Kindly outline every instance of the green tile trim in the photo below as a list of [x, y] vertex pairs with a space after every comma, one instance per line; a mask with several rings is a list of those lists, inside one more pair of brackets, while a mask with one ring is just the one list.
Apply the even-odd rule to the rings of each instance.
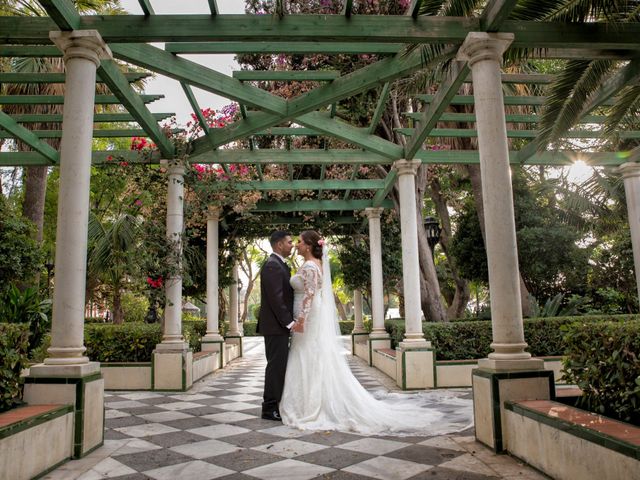
[[497, 453], [504, 452], [501, 418], [501, 411], [500, 407], [501, 403], [499, 392], [499, 384], [500, 380], [531, 378], [542, 378], [546, 377], [549, 381], [550, 400], [555, 400], [555, 386], [553, 372], [549, 370], [521, 371], [507, 372], [493, 372], [475, 368], [472, 372], [472, 377], [476, 376], [488, 379], [491, 381], [490, 389], [493, 414], [493, 425], [492, 425], [494, 441], [494, 446], [487, 445]]
[[133, 362], [129, 363], [125, 362], [115, 362], [111, 363], [102, 363], [100, 368], [119, 368], [123, 367], [127, 368], [148, 367], [152, 366], [152, 362]]
[[[505, 404], [505, 409], [528, 418], [532, 419], [566, 433], [598, 445], [634, 459], [640, 461], [640, 446], [632, 444], [626, 441], [572, 422], [550, 416], [538, 411], [529, 408], [516, 402], [507, 401]], [[634, 426], [630, 424], [626, 424], [632, 429], [636, 429], [640, 433], [640, 428]]]
[[151, 370], [151, 391], [155, 391], [155, 353], [152, 353]]
[[441, 361], [437, 361], [434, 363], [438, 366], [448, 366], [467, 365], [477, 365], [477, 360], [461, 361], [452, 360], [446, 361], [448, 360], [445, 360]]
[[72, 405], [62, 405], [48, 412], [42, 413], [25, 419], [5, 426], [0, 428], [0, 439], [6, 438], [28, 429], [32, 428], [52, 420], [70, 413], [73, 413], [74, 409]]
[[25, 377], [25, 383], [34, 384], [75, 384], [83, 382], [89, 382], [101, 379], [103, 375], [99, 372], [83, 377], [48, 376], [46, 377]]

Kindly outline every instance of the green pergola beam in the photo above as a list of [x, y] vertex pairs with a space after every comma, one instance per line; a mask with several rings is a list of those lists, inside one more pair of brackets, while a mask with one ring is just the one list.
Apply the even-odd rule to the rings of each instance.
[[[0, 105], [33, 105], [44, 104], [48, 105], [55, 104], [64, 104], [64, 95], [0, 95]], [[120, 100], [116, 96], [110, 95], [95, 95], [95, 104], [121, 104]], [[145, 104], [164, 98], [164, 95], [158, 94], [152, 95], [137, 95]]]
[[340, 76], [340, 72], [333, 70], [305, 70], [287, 71], [255, 70], [232, 71], [233, 78], [243, 81], [332, 81]]
[[[384, 180], [358, 180], [354, 181], [344, 180], [321, 180], [282, 180], [260, 181], [237, 182], [233, 185], [237, 190], [244, 191], [258, 190], [261, 191], [276, 191], [280, 190], [301, 191], [308, 190], [312, 191], [317, 190], [344, 190], [348, 188], [358, 190], [377, 190], [384, 187]], [[227, 187], [223, 183], [218, 183], [212, 188], [223, 189]]]
[[[123, 138], [142, 137], [146, 138], [149, 137], [148, 133], [143, 129], [95, 129], [93, 132], [93, 138]], [[62, 130], [32, 130], [31, 132], [39, 138], [62, 138]], [[0, 131], [0, 139], [12, 138], [15, 136]], [[177, 129], [176, 133], [183, 130]], [[163, 152], [164, 158], [169, 158], [165, 155]]]
[[273, 54], [313, 54], [317, 53], [326, 54], [350, 54], [369, 53], [381, 55], [394, 55], [404, 48], [404, 44], [384, 43], [354, 43], [332, 42], [266, 42], [255, 41], [251, 42], [201, 42], [165, 43], [165, 51], [175, 54], [217, 54], [221, 53], [234, 54], [250, 53]]
[[[471, 123], [476, 122], [476, 116], [472, 113], [453, 113], [445, 112], [438, 119], [439, 122], [464, 122]], [[506, 123], [537, 123], [541, 121], [542, 116], [534, 114], [506, 114]], [[600, 124], [605, 122], [607, 117], [603, 115], [587, 115], [581, 119], [579, 123], [584, 124]], [[415, 120], [419, 120], [423, 113], [406, 112], [404, 115]]]
[[[423, 43], [460, 45], [469, 32], [482, 30], [479, 17], [420, 16], [415, 19], [409, 16], [358, 15], [349, 18], [339, 15], [291, 15], [280, 21], [269, 15], [172, 15], [124, 15], [80, 16], [79, 25], [69, 25], [78, 29], [97, 29], [106, 43], [187, 42], [226, 41], [333, 42], [361, 42], [418, 44]], [[619, 23], [613, 29], [609, 23], [591, 22], [549, 22], [509, 20], [502, 23], [501, 32], [514, 32], [515, 38], [512, 46], [543, 49], [593, 49], [595, 44], [601, 50], [640, 51], [640, 43], [636, 41], [640, 33], [640, 26], [637, 22]], [[0, 22], [0, 44], [49, 44], [48, 33], [58, 27], [53, 19], [45, 17], [1, 17]], [[48, 4], [70, 5], [66, 0], [47, 0]], [[75, 17], [70, 12], [64, 21], [73, 23]], [[54, 14], [60, 13], [56, 7]]]
[[255, 133], [252, 135], [263, 136], [278, 136], [276, 135], [285, 136], [318, 136], [322, 135], [322, 133], [310, 128], [298, 127], [272, 127]]
[[[0, 128], [4, 129], [12, 138], [15, 138], [26, 144], [36, 152], [44, 156], [49, 163], [57, 164], [59, 161], [59, 153], [51, 146], [45, 142], [44, 142], [33, 132], [20, 125], [8, 115], [0, 110]], [[0, 136], [5, 134], [0, 130]]]
[[161, 129], [157, 122], [140, 97], [138, 93], [134, 91], [121, 70], [114, 60], [102, 60], [98, 70], [101, 77], [120, 102], [136, 120], [138, 123], [155, 143], [165, 159], [171, 159], [175, 153], [175, 147]]
[[0, 45], [0, 57], [23, 57], [27, 58], [30, 57], [62, 57], [63, 53], [56, 46], [46, 45], [41, 46], [39, 45], [31, 45], [27, 46], [23, 45]]
[[[350, 165], [358, 164], [367, 165], [388, 165], [392, 163], [388, 158], [359, 150], [297, 150], [293, 151], [277, 150], [264, 151], [260, 150], [252, 151], [227, 149], [208, 152], [195, 159], [191, 158], [192, 163], [213, 164], [241, 164], [250, 165], [293, 164], [326, 166], [339, 164]], [[591, 166], [616, 166], [633, 160], [633, 150], [618, 152], [586, 152], [564, 151], [535, 153], [528, 163], [532, 165], [553, 166], [569, 166], [579, 160]], [[415, 157], [425, 164], [479, 164], [479, 152], [475, 150], [420, 150]], [[127, 150], [107, 151], [92, 151], [92, 164], [102, 165], [122, 159], [132, 164], [149, 163], [159, 163], [161, 155], [142, 156], [136, 151]], [[0, 152], [0, 166], [26, 166], [51, 164], [47, 157], [37, 152]], [[518, 158], [518, 151], [509, 151], [509, 157], [511, 165], [520, 165]]]
[[[12, 114], [11, 116], [17, 123], [61, 123], [63, 119], [63, 114]], [[130, 113], [94, 113], [93, 121], [96, 123], [135, 122], [135, 118]], [[161, 121], [175, 115], [174, 113], [152, 113], [152, 115], [156, 121]]]
[[[477, 130], [473, 129], [434, 129], [426, 136], [431, 137], [464, 138], [473, 138], [477, 137]], [[561, 138], [582, 138], [586, 139], [597, 138], [601, 138], [605, 136], [605, 132], [601, 130], [576, 130], [567, 132]], [[540, 132], [536, 130], [507, 130], [507, 138], [515, 138], [534, 139], [539, 137]], [[619, 131], [618, 136], [622, 139], [635, 139], [640, 138], [640, 131]], [[414, 129], [408, 128], [398, 128], [393, 130], [405, 135], [410, 136], [414, 136]]]
[[[295, 202], [259, 202], [253, 210], [253, 212], [304, 212], [327, 211], [356, 211], [371, 207], [373, 205], [371, 200], [302, 200]], [[383, 201], [380, 206], [386, 208], [390, 208], [394, 205], [389, 201]]]
[[[399, 54], [392, 58], [387, 58], [351, 73], [340, 77], [331, 83], [313, 90], [287, 102], [287, 113], [283, 115], [275, 115], [264, 112], [256, 112], [246, 119], [241, 120], [228, 127], [216, 132], [216, 144], [220, 146], [266, 128], [277, 125], [283, 121], [295, 119], [300, 115], [345, 98], [359, 93], [380, 83], [388, 82], [412, 72], [420, 68], [425, 68], [420, 51], [416, 50], [407, 55]], [[195, 141], [194, 146], [194, 153], [198, 153], [210, 147], [202, 142]], [[452, 48], [444, 52], [441, 58], [448, 58], [455, 53]], [[312, 128], [316, 127], [308, 124]]]
[[[504, 105], [533, 106], [540, 106], [545, 105], [546, 97], [540, 96], [504, 96]], [[451, 100], [450, 104], [455, 105], [474, 105], [474, 95], [455, 95]], [[430, 103], [434, 101], [435, 95], [427, 94], [417, 94], [413, 96], [425, 102]], [[607, 100], [600, 105], [612, 105], [615, 103], [611, 100]]]
[[326, 134], [346, 141], [350, 143], [364, 148], [368, 151], [382, 155], [394, 160], [402, 158], [403, 150], [401, 146], [377, 136], [369, 134], [365, 129], [361, 129], [336, 119], [331, 119], [328, 114], [317, 112], [311, 112], [296, 118], [296, 122]]
[[[6, 73], [0, 72], [0, 83], [18, 84], [31, 83], [65, 83], [65, 73], [13, 73], [15, 72]], [[129, 83], [133, 83], [151, 76], [153, 74], [142, 72], [128, 72], [123, 74]], [[98, 74], [95, 82], [102, 83], [103, 79]]]
[[74, 7], [70, 0], [38, 0], [38, 1], [58, 27], [61, 30], [68, 31], [80, 29], [81, 21], [81, 17]]
[[447, 78], [441, 83], [436, 94], [431, 102], [425, 109], [413, 134], [405, 146], [403, 159], [412, 160], [417, 151], [422, 148], [425, 140], [431, 133], [437, 124], [439, 118], [444, 111], [448, 107], [451, 100], [457, 93], [460, 87], [469, 74], [470, 69], [466, 62], [454, 61], [451, 65]]
[[392, 167], [383, 181], [384, 185], [375, 195], [373, 199], [372, 207], [380, 207], [384, 202], [384, 200], [392, 189], [395, 184], [397, 177], [397, 170]]
[[[153, 46], [144, 44], [132, 45], [119, 44], [110, 46], [114, 55], [123, 60], [162, 74], [174, 79], [239, 102], [248, 105], [281, 115], [285, 115], [287, 111], [287, 101], [276, 96], [211, 69], [185, 59], [178, 57]], [[218, 18], [218, 16], [208, 18]], [[154, 16], [149, 19], [158, 17]]]
[[138, 2], [145, 16], [148, 16], [156, 14], [150, 2], [150, 0], [138, 0]]
[[512, 12], [517, 3], [517, 0], [489, 0], [482, 13], [480, 19], [480, 24], [483, 31], [491, 32], [495, 32], [499, 31], [502, 25], [507, 19]]
[[379, 97], [376, 106], [369, 128], [369, 133], [373, 135], [383, 115], [386, 107], [386, 103], [391, 90], [391, 86], [390, 82], [386, 82], [383, 86]]
[[[261, 223], [271, 225], [300, 225], [305, 224], [309, 222], [309, 220], [301, 217], [280, 217], [282, 216], [273, 218], [268, 217], [261, 219]], [[353, 216], [331, 216], [330, 221], [336, 224], [341, 225], [346, 225], [360, 223], [360, 217]]]

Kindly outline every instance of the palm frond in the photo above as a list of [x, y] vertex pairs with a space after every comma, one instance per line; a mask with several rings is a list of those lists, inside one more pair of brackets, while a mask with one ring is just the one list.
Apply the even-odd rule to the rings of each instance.
[[640, 115], [640, 85], [631, 85], [622, 89], [617, 99], [615, 104], [606, 118], [605, 125], [605, 131], [607, 135], [614, 135], [617, 131], [621, 123], [625, 123], [634, 124], [638, 122], [638, 115]]
[[596, 60], [592, 61], [578, 60], [568, 61], [564, 70], [559, 74], [549, 88], [540, 126], [540, 147], [544, 148], [547, 144], [556, 141], [579, 121], [580, 117], [585, 113], [583, 109], [588, 98], [593, 95], [604, 79], [610, 72], [616, 63], [611, 60]]

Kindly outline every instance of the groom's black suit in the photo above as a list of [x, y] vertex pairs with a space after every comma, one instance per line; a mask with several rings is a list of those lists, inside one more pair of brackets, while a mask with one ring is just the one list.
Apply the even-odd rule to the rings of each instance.
[[278, 405], [282, 396], [288, 356], [290, 331], [287, 327], [293, 320], [293, 290], [289, 283], [290, 277], [289, 267], [276, 255], [272, 254], [264, 264], [260, 273], [261, 285], [261, 299], [260, 310], [257, 327], [257, 333], [264, 335], [267, 364], [265, 372], [265, 382], [262, 408], [263, 414], [271, 414], [278, 409]]

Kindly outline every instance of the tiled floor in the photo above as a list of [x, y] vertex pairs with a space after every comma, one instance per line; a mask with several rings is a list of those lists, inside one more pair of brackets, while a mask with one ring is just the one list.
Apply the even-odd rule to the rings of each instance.
[[[302, 480], [317, 478], [340, 480], [403, 480], [407, 479], [460, 480], [520, 479], [525, 480], [541, 480], [547, 478], [505, 455], [497, 456], [474, 440], [472, 429], [448, 436], [424, 437], [367, 437], [341, 432], [302, 432], [259, 417], [265, 364], [261, 339], [246, 338], [244, 358], [198, 383], [186, 394], [154, 392], [107, 392], [106, 397], [106, 429], [104, 446], [82, 459], [65, 464], [44, 478], [49, 480], [96, 479], [140, 480], [145, 479], [168, 480], [256, 480]], [[350, 357], [352, 369], [362, 384], [370, 390], [393, 388], [393, 382], [358, 359]], [[470, 390], [458, 390], [453, 396], [470, 399]], [[441, 400], [443, 391], [438, 391], [437, 398]]]

